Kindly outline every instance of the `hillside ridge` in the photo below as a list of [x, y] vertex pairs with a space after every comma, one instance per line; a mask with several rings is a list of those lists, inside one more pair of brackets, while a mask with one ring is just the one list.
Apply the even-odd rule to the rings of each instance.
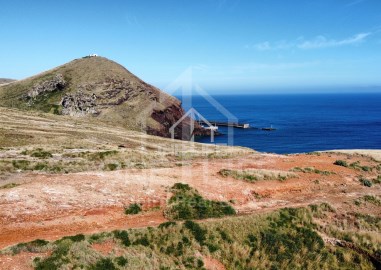
[[[67, 115], [75, 117], [97, 117], [98, 121], [103, 121], [133, 130], [144, 131], [150, 134], [166, 137], [170, 137], [169, 128], [183, 116], [184, 112], [178, 99], [145, 82], [133, 74], [120, 64], [103, 57], [87, 57], [76, 59], [63, 65], [22, 80], [0, 87], [0, 106], [9, 107], [25, 110], [34, 110], [61, 115]], [[175, 130], [175, 137], [179, 139], [189, 139], [190, 135], [189, 119], [185, 119]], [[204, 135], [208, 133], [197, 125], [195, 135]]]

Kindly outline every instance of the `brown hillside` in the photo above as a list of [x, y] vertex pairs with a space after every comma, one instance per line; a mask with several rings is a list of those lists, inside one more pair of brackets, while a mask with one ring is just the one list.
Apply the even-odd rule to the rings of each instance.
[[[169, 129], [184, 113], [179, 100], [146, 83], [134, 75], [122, 66], [111, 60], [101, 57], [90, 57], [75, 60], [53, 69], [20, 81], [0, 87], [0, 106], [12, 107], [27, 110], [37, 110], [62, 115], [69, 115], [75, 117], [95, 117], [102, 121], [133, 130], [144, 131], [151, 134], [169, 137]], [[186, 120], [176, 131], [176, 138], [188, 139], [189, 135], [187, 122]], [[196, 132], [200, 134], [204, 131], [198, 128]]]

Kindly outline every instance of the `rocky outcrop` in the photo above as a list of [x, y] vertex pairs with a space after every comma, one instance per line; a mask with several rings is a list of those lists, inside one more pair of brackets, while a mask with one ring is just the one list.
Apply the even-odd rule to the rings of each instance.
[[[139, 85], [135, 86], [128, 80], [118, 79], [108, 77], [103, 82], [78, 85], [78, 92], [71, 94], [66, 94], [61, 101], [62, 110], [62, 114], [74, 116], [97, 115], [101, 114], [104, 109], [120, 105], [129, 101], [133, 102], [135, 98], [146, 99], [147, 108], [154, 105], [160, 98], [151, 86], [143, 82]], [[161, 110], [153, 109], [150, 117], [159, 124], [160, 128], [153, 128], [148, 125], [145, 129], [148, 134], [165, 137], [171, 137], [169, 129], [184, 115], [184, 111], [181, 106], [181, 103], [177, 101]], [[175, 129], [175, 139], [189, 140], [191, 137], [191, 131], [190, 119], [186, 117]], [[203, 128], [195, 121], [193, 134], [196, 136], [205, 136], [210, 134], [210, 131]], [[146, 108], [141, 108], [143, 115]]]
[[[174, 104], [174, 105], [168, 107], [164, 110], [153, 110], [151, 117], [163, 126], [161, 130], [147, 128], [147, 133], [153, 135], [165, 137], [172, 137], [169, 130], [177, 121], [183, 117], [184, 111], [179, 103], [179, 105]], [[180, 123], [175, 127], [174, 132], [174, 137], [177, 139], [188, 140], [192, 137], [191, 130], [191, 120], [188, 116]], [[210, 135], [210, 131], [203, 128], [194, 120], [194, 125], [193, 136], [206, 136]]]
[[[126, 80], [107, 77], [104, 82], [94, 83], [88, 83], [77, 86], [77, 92], [68, 94], [64, 96], [60, 104], [62, 107], [62, 114], [74, 116], [84, 116], [88, 114], [94, 115], [98, 115], [103, 109], [120, 105], [130, 100], [145, 94], [147, 101], [157, 101], [158, 97], [151, 91], [139, 85], [135, 89], [130, 81]], [[97, 96], [94, 92], [98, 93]]]
[[97, 97], [95, 94], [89, 95], [90, 94], [85, 94], [81, 91], [78, 92], [74, 94], [68, 94], [64, 96], [61, 102], [62, 110], [62, 114], [64, 115], [79, 116], [83, 116], [89, 114], [95, 115], [99, 114], [99, 110], [98, 112], [97, 107], [96, 100], [97, 102]]
[[47, 80], [40, 83], [35, 84], [29, 91], [26, 96], [27, 99], [35, 99], [36, 97], [46, 93], [54, 92], [55, 91], [59, 91], [63, 90], [66, 86], [67, 84], [62, 74], [56, 74], [53, 79]]

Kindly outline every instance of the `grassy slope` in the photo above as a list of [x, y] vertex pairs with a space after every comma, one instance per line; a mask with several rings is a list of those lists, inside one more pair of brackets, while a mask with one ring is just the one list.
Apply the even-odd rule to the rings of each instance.
[[[0, 179], [5, 179], [17, 171], [41, 171], [57, 173], [93, 170], [109, 170], [136, 167], [141, 168], [175, 166], [176, 162], [180, 162], [184, 159], [190, 159], [200, 157], [226, 157], [254, 152], [248, 149], [206, 145], [162, 138], [105, 124], [100, 125], [96, 118], [87, 119], [25, 111], [0, 107]], [[41, 152], [46, 154], [41, 157]]]

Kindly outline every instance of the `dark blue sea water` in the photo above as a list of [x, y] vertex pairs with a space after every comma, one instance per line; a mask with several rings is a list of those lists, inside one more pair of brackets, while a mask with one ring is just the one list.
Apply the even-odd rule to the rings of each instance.
[[[258, 129], [234, 129], [234, 145], [248, 147], [263, 152], [286, 153], [296, 153], [335, 149], [381, 149], [381, 93], [364, 94], [313, 94], [261, 95], [213, 96], [213, 98], [225, 108], [241, 122], [248, 123], [253, 127], [268, 127], [272, 125], [276, 130], [271, 132]], [[204, 98], [200, 96], [192, 96], [192, 106], [208, 120], [227, 121], [226, 117]], [[227, 128], [220, 127], [219, 131], [224, 134], [215, 138], [215, 143], [228, 144]], [[200, 142], [210, 142], [210, 138], [200, 138]]]

